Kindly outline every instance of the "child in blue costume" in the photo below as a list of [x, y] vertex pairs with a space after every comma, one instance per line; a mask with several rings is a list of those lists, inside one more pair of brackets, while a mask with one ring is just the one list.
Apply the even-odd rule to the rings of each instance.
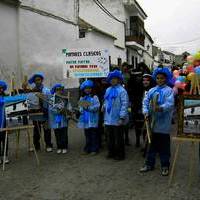
[[106, 131], [108, 135], [108, 153], [107, 157], [112, 158], [116, 160], [121, 160], [125, 159], [124, 133], [123, 128], [128, 122], [128, 110], [129, 100], [128, 95], [126, 91], [122, 86], [121, 84], [123, 80], [123, 76], [120, 70], [115, 70], [114, 71], [109, 73], [107, 80], [111, 85], [106, 91], [104, 98], [104, 104], [102, 109], [104, 112], [104, 122]]
[[[2, 128], [6, 128], [6, 122], [5, 107], [7, 103], [12, 103], [23, 100], [26, 100], [26, 96], [24, 95], [11, 96], [7, 96], [6, 97], [5, 92], [7, 89], [7, 85], [5, 81], [0, 80], [0, 163], [2, 163], [3, 159], [4, 152], [5, 140], [6, 133], [5, 131], [1, 131]], [[9, 160], [7, 156], [8, 154], [8, 143], [7, 141], [6, 147], [7, 151], [6, 149], [7, 154], [6, 156], [5, 163], [9, 163]]]
[[80, 128], [84, 128], [84, 131], [86, 140], [86, 144], [84, 150], [84, 154], [96, 155], [98, 153], [99, 149], [99, 140], [98, 129], [99, 115], [99, 111], [100, 103], [98, 98], [96, 95], [92, 95], [92, 88], [94, 87], [94, 83], [90, 80], [85, 80], [81, 85], [79, 90], [83, 91], [83, 95], [80, 99], [79, 103], [80, 111], [80, 116], [78, 124], [79, 129]]
[[150, 146], [147, 156], [145, 164], [140, 170], [140, 172], [146, 172], [154, 169], [155, 164], [156, 154], [159, 153], [161, 164], [161, 175], [166, 177], [169, 173], [170, 159], [170, 139], [171, 125], [172, 117], [174, 106], [174, 94], [173, 90], [166, 85], [171, 81], [172, 75], [168, 68], [164, 67], [162, 68], [158, 68], [154, 70], [152, 78], [157, 82], [157, 86], [149, 90], [145, 97], [143, 101], [143, 113], [147, 121], [151, 118], [152, 140]]
[[[48, 152], [52, 152], [51, 134], [51, 130], [48, 127], [48, 107], [47, 103], [46, 103], [41, 100], [40, 102], [43, 110], [44, 115], [40, 118], [37, 120], [33, 120], [34, 130], [33, 139], [36, 150], [40, 150], [40, 131], [43, 124], [44, 134], [44, 138], [46, 146], [46, 151]], [[49, 89], [45, 87], [44, 88], [43, 82], [44, 78], [44, 74], [40, 72], [33, 74], [29, 80], [29, 84], [33, 84], [36, 86], [31, 90], [34, 92], [39, 92], [47, 96], [51, 95], [51, 93]]]
[[55, 95], [63, 95], [64, 90], [64, 86], [61, 84], [55, 84], [52, 88], [51, 90], [51, 94], [54, 96], [50, 99], [53, 104], [49, 106], [49, 122], [50, 126], [54, 131], [56, 139], [57, 147], [57, 153], [59, 154], [61, 153], [66, 154], [68, 151], [68, 124], [67, 111], [70, 110], [69, 105], [69, 103], [67, 99], [61, 98], [58, 96]]

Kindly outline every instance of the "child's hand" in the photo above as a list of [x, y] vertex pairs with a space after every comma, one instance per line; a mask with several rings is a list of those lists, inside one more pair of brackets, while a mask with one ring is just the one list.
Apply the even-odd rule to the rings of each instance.
[[119, 127], [120, 126], [124, 125], [124, 119], [120, 119], [118, 122]]
[[155, 107], [155, 112], [163, 112], [163, 108], [162, 108], [158, 106]]
[[148, 114], [144, 114], [144, 118], [147, 122], [149, 119], [149, 118]]

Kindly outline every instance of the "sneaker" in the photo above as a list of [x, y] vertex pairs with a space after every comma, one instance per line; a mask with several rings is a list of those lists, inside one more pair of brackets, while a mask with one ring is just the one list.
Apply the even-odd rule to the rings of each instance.
[[33, 148], [29, 148], [29, 152], [33, 152], [35, 150]]
[[169, 174], [169, 168], [165, 167], [161, 169], [161, 175], [164, 176], [168, 176]]
[[52, 147], [47, 147], [46, 150], [48, 152], [52, 152], [53, 151]]
[[63, 149], [62, 152], [62, 154], [64, 154], [68, 153], [68, 150], [67, 149]]
[[154, 170], [153, 169], [153, 167], [146, 165], [144, 165], [140, 170], [141, 173], [145, 173], [146, 172]]
[[57, 154], [61, 154], [62, 152], [62, 150], [61, 149], [57, 149]]
[[5, 164], [8, 164], [10, 161], [7, 156], [5, 159]]

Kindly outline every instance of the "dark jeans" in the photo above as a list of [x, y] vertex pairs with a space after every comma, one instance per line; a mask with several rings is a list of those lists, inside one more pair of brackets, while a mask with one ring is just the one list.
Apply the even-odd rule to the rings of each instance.
[[123, 126], [110, 126], [106, 125], [106, 127], [105, 127], [108, 134], [108, 156], [123, 159], [125, 158], [125, 150], [124, 139], [124, 135]]
[[[33, 121], [34, 128], [34, 132], [33, 139], [36, 150], [39, 150], [40, 148], [40, 139], [41, 127], [44, 122], [37, 121]], [[51, 129], [43, 127], [44, 133], [44, 141], [45, 139], [46, 148], [51, 147], [52, 147], [51, 138]]]
[[99, 118], [98, 131], [99, 139], [99, 143], [100, 149], [102, 146], [102, 144], [106, 138], [103, 125], [104, 121], [104, 116], [102, 112], [99, 114]]
[[144, 132], [143, 134], [144, 130], [144, 116], [141, 114], [135, 114], [134, 118], [135, 130], [136, 142], [136, 146], [139, 147], [140, 145], [140, 137], [143, 136], [143, 141], [144, 139]]
[[97, 128], [90, 128], [88, 129], [84, 129], [84, 131], [86, 139], [86, 144], [84, 148], [84, 151], [89, 153], [94, 152], [98, 152], [99, 150], [99, 133]]
[[155, 164], [156, 158], [156, 154], [159, 153], [161, 164], [161, 168], [164, 167], [168, 167], [169, 169], [170, 163], [170, 135], [168, 134], [157, 133], [153, 133], [152, 136], [152, 138], [149, 150], [147, 155], [146, 164], [147, 165], [153, 168]]
[[67, 127], [63, 127], [63, 128], [54, 129], [55, 137], [56, 137], [57, 149], [68, 149], [68, 129]]
[[[5, 154], [4, 153], [5, 140], [6, 132], [5, 131], [1, 132], [0, 133], [0, 155], [1, 157]], [[7, 139], [6, 152], [7, 152], [6, 155], [8, 155], [8, 141]]]

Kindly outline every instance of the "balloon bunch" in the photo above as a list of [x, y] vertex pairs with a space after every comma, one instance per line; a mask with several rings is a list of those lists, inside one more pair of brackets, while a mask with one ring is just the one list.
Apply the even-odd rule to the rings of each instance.
[[180, 89], [185, 90], [186, 85], [186, 81], [187, 81], [185, 76], [181, 75], [181, 72], [179, 70], [175, 70], [173, 73], [173, 76], [175, 80], [174, 86], [174, 90], [178, 93], [178, 89]]
[[187, 63], [184, 64], [180, 70], [176, 70], [173, 72], [173, 76], [175, 80], [174, 89], [176, 91], [178, 91], [178, 89], [185, 91], [187, 85], [190, 84], [190, 89], [189, 93], [192, 95], [200, 95], [200, 51], [193, 56], [191, 56], [191, 55], [187, 57]]

